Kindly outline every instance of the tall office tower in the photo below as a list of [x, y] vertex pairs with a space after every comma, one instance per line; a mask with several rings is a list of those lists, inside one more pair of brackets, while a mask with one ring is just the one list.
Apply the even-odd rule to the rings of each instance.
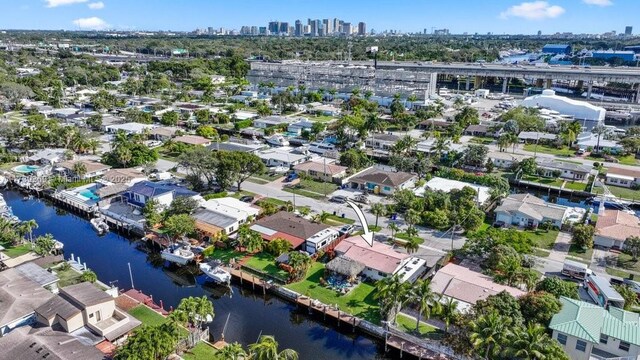
[[276, 21], [269, 22], [268, 29], [271, 35], [274, 35], [278, 34], [280, 26], [280, 22]]
[[214, 33], [214, 28], [212, 27], [208, 27], [207, 32], [210, 36], [211, 35]]
[[343, 22], [342, 27], [341, 33], [346, 34], [344, 35], [349, 35], [352, 33], [351, 24], [350, 22]]
[[307, 21], [307, 25], [311, 25], [313, 20], [310, 18], [308, 18]]
[[258, 29], [259, 35], [266, 35], [268, 34], [268, 30], [267, 27], [261, 26], [263, 27], [259, 27], [259, 31]]
[[337, 18], [333, 18], [332, 21], [332, 32], [333, 34], [341, 32], [340, 31], [340, 20]]
[[366, 23], [362, 22], [359, 22], [358, 25], [358, 35], [361, 36], [365, 36], [366, 34]]
[[330, 35], [332, 32], [332, 21], [329, 19], [323, 19], [322, 21], [323, 23], [324, 35]]
[[311, 21], [310, 24], [310, 36], [317, 36], [318, 34], [317, 22], [315, 21]]
[[240, 35], [249, 35], [250, 33], [250, 27], [248, 26], [242, 26], [240, 30]]
[[311, 26], [309, 25], [304, 25], [303, 28], [303, 36], [311, 33]]
[[303, 35], [303, 26], [301, 21], [300, 20], [296, 20], [295, 22], [294, 35], [297, 37], [299, 37]]
[[287, 22], [281, 22], [279, 28], [279, 33], [282, 35], [288, 35], [289, 23]]
[[320, 23], [318, 29], [318, 36], [323, 37], [327, 35], [326, 30], [326, 29], [323, 23]]
[[542, 35], [542, 31], [540, 30], [538, 30], [537, 35], [537, 36], [541, 36]]
[[625, 29], [625, 36], [631, 36], [633, 33], [633, 27], [631, 26], [626, 26]]
[[251, 35], [256, 36], [254, 35], [258, 35], [258, 27], [256, 26], [251, 26]]

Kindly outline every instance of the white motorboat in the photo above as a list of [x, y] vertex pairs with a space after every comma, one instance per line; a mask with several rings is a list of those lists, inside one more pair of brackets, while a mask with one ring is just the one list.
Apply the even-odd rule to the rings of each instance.
[[175, 263], [179, 265], [185, 265], [194, 259], [195, 255], [188, 244], [173, 244], [167, 248], [162, 251], [160, 255], [162, 259]]
[[4, 176], [0, 175], [0, 187], [3, 187], [7, 185], [8, 181], [8, 179]]
[[215, 282], [223, 284], [228, 284], [231, 279], [231, 274], [222, 268], [220, 261], [213, 261], [208, 263], [200, 263], [199, 267], [201, 271]]
[[90, 222], [93, 227], [98, 233], [99, 234], [103, 234], [109, 231], [109, 227], [107, 223], [103, 217], [96, 217], [92, 219], [91, 218]]
[[323, 142], [312, 142], [309, 146], [309, 150], [310, 152], [318, 154], [323, 155], [327, 152], [336, 150], [336, 148], [334, 144]]
[[285, 146], [289, 146], [289, 142], [284, 136], [276, 134], [272, 136], [265, 138], [266, 142], [270, 145], [275, 146], [280, 146], [278, 147]]

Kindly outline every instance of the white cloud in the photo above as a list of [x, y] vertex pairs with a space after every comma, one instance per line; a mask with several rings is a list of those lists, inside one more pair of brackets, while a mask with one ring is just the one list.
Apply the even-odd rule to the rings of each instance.
[[87, 18], [81, 18], [73, 20], [73, 24], [77, 26], [82, 29], [89, 30], [101, 30], [105, 29], [110, 25], [103, 20], [97, 17], [91, 17]]
[[46, 7], [51, 8], [62, 6], [70, 5], [87, 2], [89, 0], [45, 0], [46, 4]]
[[613, 2], [610, 0], [582, 0], [585, 4], [599, 6], [604, 7], [613, 5]]
[[529, 20], [541, 20], [551, 18], [555, 18], [561, 15], [565, 12], [565, 9], [560, 6], [552, 5], [545, 1], [535, 1], [533, 2], [524, 2], [518, 5], [513, 6], [500, 14], [500, 18], [506, 19], [512, 17], [517, 17]]
[[95, 10], [103, 9], [105, 5], [104, 4], [102, 1], [97, 1], [99, 2], [89, 3], [88, 6], [89, 8]]

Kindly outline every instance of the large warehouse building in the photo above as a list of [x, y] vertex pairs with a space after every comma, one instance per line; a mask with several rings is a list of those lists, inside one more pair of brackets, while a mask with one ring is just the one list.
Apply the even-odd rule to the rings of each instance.
[[606, 109], [591, 104], [587, 102], [571, 99], [556, 95], [554, 90], [547, 89], [543, 91], [541, 95], [536, 95], [525, 98], [522, 102], [522, 105], [526, 107], [537, 107], [544, 108], [556, 111], [563, 115], [570, 115], [579, 120], [595, 121], [596, 122], [604, 121]]

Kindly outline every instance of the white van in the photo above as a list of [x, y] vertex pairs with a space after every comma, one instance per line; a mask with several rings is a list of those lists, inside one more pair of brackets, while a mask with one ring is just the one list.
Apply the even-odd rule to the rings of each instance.
[[566, 276], [577, 279], [584, 280], [586, 276], [592, 274], [592, 271], [588, 267], [588, 265], [578, 262], [569, 260], [565, 260], [562, 271], [561, 273]]

